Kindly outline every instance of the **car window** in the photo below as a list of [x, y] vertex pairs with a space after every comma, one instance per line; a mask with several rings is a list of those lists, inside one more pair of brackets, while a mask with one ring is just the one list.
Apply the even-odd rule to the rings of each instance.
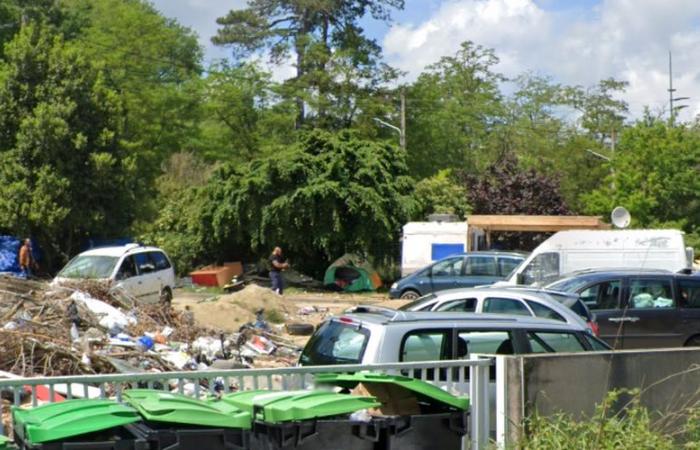
[[465, 271], [465, 276], [498, 276], [498, 273], [496, 263], [496, 258], [492, 256], [468, 256]]
[[580, 335], [588, 342], [591, 347], [592, 351], [607, 351], [612, 350], [607, 344], [593, 336], [584, 333], [584, 334]]
[[146, 274], [155, 271], [155, 265], [149, 256], [149, 254], [145, 252], [142, 253], [137, 253], [133, 255], [134, 260], [136, 264], [139, 274]]
[[65, 266], [58, 275], [58, 277], [69, 278], [102, 279], [111, 277], [114, 269], [120, 258], [114, 256], [92, 255], [78, 255]]
[[472, 298], [467, 299], [459, 299], [446, 302], [438, 306], [434, 311], [453, 312], [474, 312], [476, 307], [476, 299]]
[[586, 350], [582, 343], [578, 338], [575, 333], [565, 332], [536, 331], [538, 332], [529, 331], [527, 335], [530, 343], [532, 353], [563, 352], [581, 352]]
[[522, 284], [531, 284], [537, 282], [542, 282], [550, 280], [559, 276], [559, 254], [552, 252], [550, 253], [543, 253], [535, 256], [525, 268], [522, 274]]
[[506, 257], [498, 257], [498, 266], [499, 276], [505, 277], [509, 275], [522, 261], [522, 259], [518, 259]]
[[538, 317], [556, 320], [566, 322], [566, 320], [558, 313], [552, 309], [546, 306], [536, 302], [532, 301], [526, 301], [534, 313], [536, 317]]
[[167, 269], [171, 267], [171, 265], [164, 253], [160, 252], [149, 252], [149, 256], [153, 261], [155, 266], [155, 270], [162, 270]]
[[127, 279], [137, 275], [136, 266], [132, 257], [128, 255], [122, 262], [117, 274], [116, 279], [121, 280]]
[[463, 257], [457, 258], [451, 258], [447, 260], [441, 261], [435, 264], [432, 268], [432, 276], [435, 277], [459, 276], [462, 271], [463, 261]]
[[400, 351], [400, 360], [409, 362], [412, 361], [431, 361], [447, 359], [448, 330], [419, 330], [407, 334], [403, 341]]
[[466, 358], [469, 354], [476, 353], [499, 354], [514, 354], [514, 349], [511, 336], [508, 331], [473, 331], [461, 331], [458, 333], [457, 346], [457, 359]]
[[672, 291], [671, 280], [651, 279], [635, 279], [630, 280], [628, 303], [628, 307], [632, 309], [659, 308], [671, 308], [675, 307], [675, 302], [673, 298]]
[[617, 309], [619, 306], [619, 301], [621, 281], [619, 280], [611, 280], [592, 285], [581, 291], [580, 296], [583, 301], [591, 310], [598, 309]]
[[700, 308], [700, 280], [679, 280], [679, 284], [680, 298], [684, 307], [691, 308]]
[[532, 316], [532, 314], [522, 301], [516, 299], [493, 297], [487, 297], [484, 301], [482, 312], [487, 313], [497, 313], [512, 314], [528, 316]]
[[370, 333], [366, 328], [361, 328], [354, 324], [346, 324], [332, 320], [322, 324], [318, 330], [314, 333], [307, 343], [300, 358], [301, 364], [312, 365], [344, 364], [361, 363]]
[[436, 294], [430, 293], [415, 300], [405, 304], [398, 308], [398, 310], [410, 311], [414, 311], [426, 309], [430, 308], [436, 297]]

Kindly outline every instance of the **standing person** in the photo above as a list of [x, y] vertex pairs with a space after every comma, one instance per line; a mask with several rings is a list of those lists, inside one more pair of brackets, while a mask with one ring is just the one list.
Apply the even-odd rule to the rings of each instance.
[[32, 270], [35, 266], [35, 262], [32, 253], [31, 240], [27, 237], [24, 242], [19, 251], [19, 263], [22, 274], [26, 277], [30, 277], [32, 274]]
[[271, 267], [270, 270], [270, 276], [272, 283], [272, 290], [281, 295], [283, 294], [284, 286], [283, 277], [281, 272], [289, 268], [289, 264], [283, 255], [282, 250], [278, 245], [274, 249], [269, 259]]

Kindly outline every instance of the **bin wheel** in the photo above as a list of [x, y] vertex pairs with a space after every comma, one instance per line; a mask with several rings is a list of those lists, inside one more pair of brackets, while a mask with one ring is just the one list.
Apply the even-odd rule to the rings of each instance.
[[315, 328], [314, 325], [307, 323], [291, 323], [286, 325], [287, 332], [291, 335], [307, 336], [313, 334]]
[[165, 306], [171, 306], [173, 295], [171, 290], [169, 287], [165, 287], [162, 291], [160, 297], [160, 303]]

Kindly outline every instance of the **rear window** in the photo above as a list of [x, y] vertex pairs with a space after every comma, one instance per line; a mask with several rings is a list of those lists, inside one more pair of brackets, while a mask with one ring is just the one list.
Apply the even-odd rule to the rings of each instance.
[[370, 334], [369, 330], [353, 324], [347, 324], [332, 320], [324, 323], [312, 336], [305, 347], [300, 358], [300, 364], [305, 365], [319, 365], [350, 364], [361, 363]]

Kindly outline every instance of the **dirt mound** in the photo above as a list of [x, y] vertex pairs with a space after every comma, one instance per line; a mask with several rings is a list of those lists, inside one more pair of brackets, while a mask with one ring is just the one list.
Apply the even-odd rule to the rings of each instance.
[[267, 319], [272, 322], [282, 322], [294, 309], [294, 305], [290, 305], [289, 302], [269, 289], [255, 285], [249, 285], [242, 290], [238, 292], [213, 298], [209, 300], [189, 303], [190, 308], [194, 315], [195, 320], [200, 324], [204, 324], [208, 327], [212, 327], [225, 332], [236, 332], [242, 324], [255, 321], [255, 311], [261, 308], [265, 309]]

